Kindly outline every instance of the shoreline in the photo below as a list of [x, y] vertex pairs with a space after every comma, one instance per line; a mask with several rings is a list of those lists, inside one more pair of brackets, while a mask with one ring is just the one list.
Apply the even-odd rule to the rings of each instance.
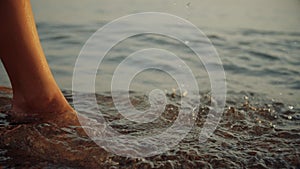
[[[116, 168], [193, 168], [198, 167], [207, 168], [211, 167], [216, 168], [222, 168], [226, 167], [239, 168], [243, 167], [250, 168], [300, 168], [300, 131], [299, 127], [300, 117], [300, 111], [296, 108], [291, 109], [283, 103], [273, 102], [265, 102], [261, 101], [257, 103], [252, 101], [251, 95], [243, 98], [236, 98], [228, 102], [220, 122], [212, 137], [204, 143], [199, 144], [198, 137], [207, 116], [209, 99], [205, 97], [203, 103], [198, 112], [195, 125], [186, 137], [177, 145], [170, 150], [162, 154], [144, 158], [135, 158], [123, 157], [112, 154], [95, 144], [91, 139], [86, 136], [80, 135], [80, 127], [60, 127], [55, 124], [46, 122], [17, 124], [10, 123], [6, 117], [5, 112], [8, 110], [11, 99], [11, 88], [0, 87], [0, 166], [7, 168], [14, 167], [55, 168], [59, 167], [78, 168], [107, 168], [111, 167]], [[101, 111], [106, 120], [111, 123], [112, 127], [121, 133], [126, 134], [153, 134], [153, 129], [162, 131], [176, 120], [178, 107], [174, 98], [172, 103], [167, 105], [166, 109], [160, 118], [148, 124], [135, 124], [125, 120], [120, 116], [118, 112], [112, 108], [112, 98], [106, 95], [99, 95], [98, 93], [97, 98]], [[148, 101], [146, 96], [133, 96], [135, 106], [144, 107]], [[64, 92], [66, 99], [71, 102], [71, 93]], [[172, 96], [167, 98], [172, 100]], [[129, 149], [123, 151], [132, 151]]]

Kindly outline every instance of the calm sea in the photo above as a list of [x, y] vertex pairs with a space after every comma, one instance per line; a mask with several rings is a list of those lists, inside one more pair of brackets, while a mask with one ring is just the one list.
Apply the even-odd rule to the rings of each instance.
[[[280, 1], [282, 0], [243, 1], [228, 0], [224, 1], [206, 0], [202, 1], [192, 0], [187, 1], [171, 0], [162, 1], [156, 0], [147, 0], [143, 1], [135, 0], [122, 1], [118, 0], [106, 1], [88, 0], [84, 1], [76, 0], [71, 1], [63, 0], [31, 0], [38, 30], [43, 47], [52, 71], [60, 87], [68, 90], [72, 89], [72, 77], [74, 65], [78, 54], [88, 38], [98, 29], [113, 20], [128, 14], [151, 11], [169, 13], [186, 19], [203, 31], [212, 42], [218, 52], [226, 74], [228, 93], [227, 97], [231, 98], [231, 94], [243, 92], [260, 94], [270, 98], [290, 104], [299, 105], [300, 93], [300, 28], [300, 2], [296, 0]], [[201, 90], [210, 91], [210, 86], [205, 69], [197, 64], [197, 57], [184, 48], [178, 46], [179, 42], [170, 38], [154, 35], [141, 35], [123, 41], [114, 47], [107, 55], [99, 67], [96, 82], [96, 88], [97, 92], [109, 91], [113, 72], [118, 64], [129, 55], [137, 50], [149, 47], [159, 48], [169, 50], [182, 58], [194, 72]], [[171, 77], [162, 72], [150, 70], [139, 73], [133, 80], [130, 89], [147, 93], [155, 88], [171, 91], [176, 85]], [[9, 82], [2, 65], [0, 65], [0, 85], [9, 86]], [[171, 61], [164, 63], [167, 67], [175, 67]], [[182, 32], [190, 33], [182, 27]], [[149, 62], [156, 60], [149, 58]], [[118, 36], [117, 33], [111, 36]], [[139, 65], [129, 65], [134, 67]]]

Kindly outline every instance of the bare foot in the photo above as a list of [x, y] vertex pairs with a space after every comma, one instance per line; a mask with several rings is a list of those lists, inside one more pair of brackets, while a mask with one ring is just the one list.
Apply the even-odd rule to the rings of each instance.
[[[43, 168], [52, 163], [63, 166], [72, 166], [80, 168], [87, 166], [93, 168], [105, 167], [104, 161], [110, 162], [106, 159], [109, 158], [110, 154], [93, 142], [87, 135], [77, 119], [77, 114], [70, 106], [66, 112], [61, 112], [59, 113], [55, 112], [45, 113], [41, 112], [33, 114], [29, 112], [18, 112], [2, 110], [3, 112], [7, 112], [9, 116], [9, 119], [6, 118], [1, 120], [7, 120], [7, 125], [1, 126], [0, 129], [0, 149], [8, 150], [5, 155], [12, 158], [6, 162], [10, 165], [24, 166], [24, 160], [32, 163], [30, 164], [36, 164], [40, 163], [46, 165], [37, 167], [39, 168]], [[8, 97], [10, 94], [5, 96], [6, 100], [4, 104], [8, 106], [12, 103]], [[7, 89], [7, 93], [11, 93], [11, 89]], [[0, 87], [0, 93], [3, 91]], [[45, 111], [49, 111], [49, 109], [45, 109]]]
[[[53, 92], [46, 97], [41, 94], [34, 97], [34, 93], [27, 95], [31, 98], [24, 99], [24, 97], [20, 97], [20, 94], [14, 91], [13, 99], [6, 99], [8, 102], [4, 104], [6, 108], [2, 110], [7, 114], [10, 122], [13, 123], [33, 123], [50, 122], [60, 124], [76, 126], [81, 126], [77, 118], [77, 113], [69, 104], [66, 100], [61, 92], [54, 94]], [[12, 89], [8, 88], [0, 87], [0, 94], [2, 93], [3, 97], [7, 97], [7, 98], [11, 97], [12, 93]]]

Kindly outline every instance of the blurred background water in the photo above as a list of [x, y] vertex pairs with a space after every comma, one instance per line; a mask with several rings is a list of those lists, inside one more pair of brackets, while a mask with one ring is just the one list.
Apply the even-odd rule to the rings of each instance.
[[[188, 20], [202, 30], [212, 42], [218, 52], [223, 64], [226, 74], [228, 93], [227, 97], [231, 98], [231, 94], [242, 92], [258, 93], [264, 95], [268, 98], [295, 105], [299, 105], [300, 93], [300, 28], [300, 0], [290, 0], [284, 1], [280, 0], [248, 1], [244, 0], [240, 1], [234, 0], [219, 1], [215, 0], [186, 0], [182, 1], [176, 0], [161, 1], [157, 0], [129, 0], [125, 1], [117, 0], [106, 1], [90, 0], [81, 1], [77, 0], [70, 1], [66, 0], [31, 0], [39, 34], [48, 61], [52, 71], [60, 87], [64, 90], [72, 89], [72, 76], [74, 64], [79, 53], [86, 41], [95, 31], [111, 21], [125, 15], [141, 12], [153, 11], [173, 14]], [[169, 38], [156, 35], [142, 35], [127, 39], [114, 47], [105, 57], [99, 68], [96, 81], [96, 88], [97, 92], [109, 91], [113, 72], [118, 64], [130, 54], [140, 49], [151, 47], [166, 49], [180, 56], [194, 72], [201, 90], [210, 91], [210, 86], [205, 69], [197, 64], [197, 57], [178, 41]], [[131, 84], [131, 90], [136, 91], [148, 92], [155, 88], [160, 88], [164, 90], [171, 90], [177, 86], [174, 80], [165, 73], [152, 70], [148, 70], [137, 75]], [[10, 86], [7, 76], [1, 63], [0, 68], [0, 86]], [[166, 65], [174, 66], [171, 60]], [[181, 31], [189, 33], [187, 29]]]

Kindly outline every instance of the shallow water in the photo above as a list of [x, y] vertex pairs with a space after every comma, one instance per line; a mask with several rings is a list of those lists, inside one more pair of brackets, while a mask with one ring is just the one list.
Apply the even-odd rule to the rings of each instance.
[[[79, 135], [78, 129], [71, 127], [60, 127], [50, 123], [10, 123], [4, 111], [10, 107], [10, 94], [2, 91], [0, 96], [1, 110], [0, 123], [1, 143], [0, 164], [6, 168], [14, 167], [19, 168], [29, 167], [34, 168], [46, 167], [51, 168], [200, 168], [296, 168], [300, 168], [300, 131], [299, 127], [300, 121], [300, 108], [288, 106], [282, 103], [270, 100], [253, 93], [237, 93], [236, 97], [228, 100], [222, 119], [213, 135], [204, 143], [200, 143], [198, 139], [209, 109], [210, 96], [203, 93], [202, 103], [196, 115], [195, 126], [179, 144], [162, 154], [150, 157], [140, 158], [121, 157], [107, 152], [93, 143], [88, 137]], [[170, 126], [178, 116], [178, 106], [179, 96], [168, 95], [168, 105], [160, 118], [150, 123], [141, 124], [133, 123], [127, 120], [117, 112], [109, 95], [104, 94], [96, 94], [100, 109], [107, 123], [116, 130], [123, 134], [130, 134], [134, 136], [146, 136], [158, 134]], [[136, 107], [143, 109], [148, 108], [147, 96], [133, 92], [131, 96], [132, 102]], [[72, 105], [72, 93], [65, 90], [65, 96]], [[126, 151], [132, 151], [129, 147], [121, 147]]]

